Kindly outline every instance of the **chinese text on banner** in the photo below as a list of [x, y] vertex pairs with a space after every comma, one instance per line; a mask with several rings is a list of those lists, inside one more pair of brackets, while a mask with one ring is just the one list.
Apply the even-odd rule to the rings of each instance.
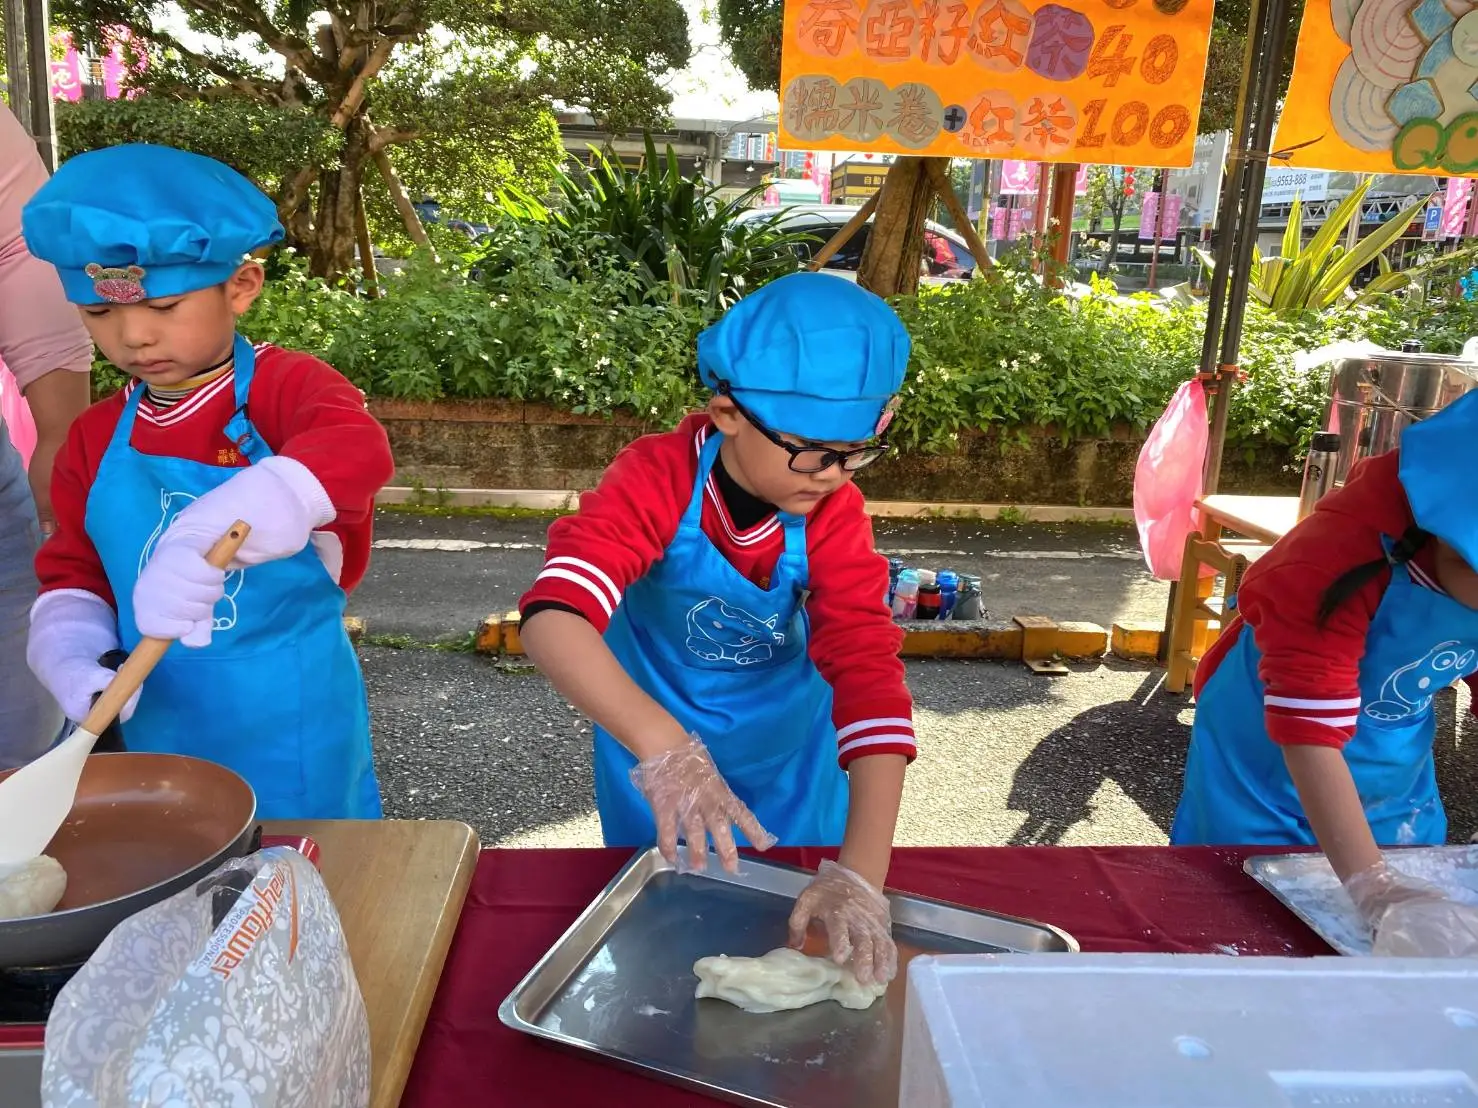
[[1173, 167], [1191, 164], [1205, 70], [1213, 0], [1072, 0], [1071, 5], [1023, 0], [785, 0], [780, 135], [784, 147]]

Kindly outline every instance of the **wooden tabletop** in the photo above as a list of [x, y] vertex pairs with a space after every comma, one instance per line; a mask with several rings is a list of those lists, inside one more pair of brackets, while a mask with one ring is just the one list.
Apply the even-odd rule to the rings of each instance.
[[1266, 543], [1274, 543], [1292, 529], [1297, 521], [1299, 497], [1213, 494], [1198, 499], [1197, 504], [1206, 515], [1224, 528]]
[[369, 1015], [372, 1063], [371, 1108], [397, 1108], [475, 868], [479, 844], [474, 831], [465, 824], [445, 821], [293, 821], [264, 823], [265, 834], [312, 837], [321, 848], [319, 867], [337, 908]]

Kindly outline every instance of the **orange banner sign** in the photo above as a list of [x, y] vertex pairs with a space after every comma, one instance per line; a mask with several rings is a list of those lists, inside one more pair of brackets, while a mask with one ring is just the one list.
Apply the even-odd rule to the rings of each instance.
[[1465, 0], [1307, 0], [1288, 94], [1275, 137], [1276, 164], [1344, 171], [1464, 176], [1478, 174], [1478, 10]]
[[1071, 5], [1020, 0], [785, 0], [781, 90], [780, 145], [789, 148], [1176, 167], [1192, 163], [1213, 7], [1212, 0], [1072, 0]]

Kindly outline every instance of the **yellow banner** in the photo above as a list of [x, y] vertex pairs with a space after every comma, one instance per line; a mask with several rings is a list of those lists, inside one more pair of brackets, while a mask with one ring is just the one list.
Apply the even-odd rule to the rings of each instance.
[[785, 0], [779, 141], [786, 148], [1177, 167], [1192, 164], [1213, 5], [1211, 0], [1074, 0], [1069, 4], [1010, 0]]
[[1307, 0], [1289, 90], [1275, 137], [1274, 150], [1289, 155], [1272, 163], [1344, 171], [1467, 176], [1478, 172], [1478, 9], [1465, 0]]

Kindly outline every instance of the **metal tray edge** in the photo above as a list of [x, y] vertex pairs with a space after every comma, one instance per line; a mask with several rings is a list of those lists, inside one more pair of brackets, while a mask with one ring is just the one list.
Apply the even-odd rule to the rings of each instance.
[[1307, 855], [1300, 853], [1251, 855], [1243, 861], [1243, 872], [1250, 877], [1302, 923], [1321, 941], [1341, 955], [1356, 958], [1368, 956], [1370, 951], [1351, 947], [1347, 944], [1336, 941], [1323, 933], [1312, 918], [1267, 879], [1266, 871], [1272, 864]]

